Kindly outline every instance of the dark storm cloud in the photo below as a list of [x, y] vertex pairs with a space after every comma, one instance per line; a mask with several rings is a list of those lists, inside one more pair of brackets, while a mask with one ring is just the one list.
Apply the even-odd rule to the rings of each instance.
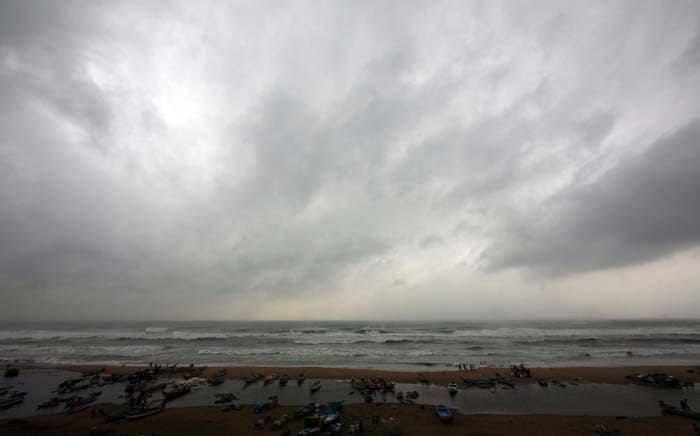
[[624, 266], [653, 259], [700, 243], [700, 223], [697, 219], [700, 208], [700, 120], [696, 119], [685, 126], [662, 137], [640, 156], [625, 159], [595, 182], [576, 186], [559, 194], [510, 229], [509, 238], [498, 242], [486, 255], [491, 269], [519, 266], [524, 266], [555, 275]]

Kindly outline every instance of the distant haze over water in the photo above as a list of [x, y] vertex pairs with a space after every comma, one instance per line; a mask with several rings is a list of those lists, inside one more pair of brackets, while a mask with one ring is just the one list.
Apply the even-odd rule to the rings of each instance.
[[227, 365], [332, 366], [419, 370], [444, 368], [463, 363], [483, 363], [490, 366], [500, 366], [522, 361], [533, 366], [609, 366], [659, 364], [695, 364], [700, 362], [700, 321], [659, 320], [655, 321], [538, 321], [516, 322], [400, 322], [336, 321], [318, 322], [4, 322], [0, 323], [0, 359], [44, 363], [146, 364], [150, 362], [188, 364]]

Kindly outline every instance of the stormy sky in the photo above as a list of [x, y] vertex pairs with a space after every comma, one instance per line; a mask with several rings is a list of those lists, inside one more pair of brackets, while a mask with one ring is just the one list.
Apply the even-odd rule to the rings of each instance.
[[0, 319], [446, 319], [640, 317], [695, 317], [700, 311], [700, 2], [692, 1], [277, 2], [97, 2], [0, 0]]

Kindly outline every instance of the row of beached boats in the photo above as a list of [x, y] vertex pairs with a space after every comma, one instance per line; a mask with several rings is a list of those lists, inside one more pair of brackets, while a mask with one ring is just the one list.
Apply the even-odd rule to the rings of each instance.
[[[264, 386], [277, 381], [280, 387], [287, 386], [290, 377], [286, 374], [279, 375], [276, 371], [266, 376], [259, 373], [254, 373], [249, 376], [244, 377], [243, 382], [243, 387], [245, 388], [257, 382], [262, 381]], [[316, 392], [321, 389], [321, 381], [316, 380], [311, 383], [310, 388], [311, 393]], [[306, 380], [306, 375], [303, 373], [299, 373], [296, 377], [297, 386], [303, 385]]]

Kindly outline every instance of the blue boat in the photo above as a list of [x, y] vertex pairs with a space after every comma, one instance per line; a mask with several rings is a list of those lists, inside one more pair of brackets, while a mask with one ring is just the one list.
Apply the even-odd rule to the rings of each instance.
[[446, 422], [447, 423], [452, 422], [453, 416], [452, 412], [450, 410], [447, 406], [443, 405], [436, 405], [435, 410], [436, 414], [442, 422]]

